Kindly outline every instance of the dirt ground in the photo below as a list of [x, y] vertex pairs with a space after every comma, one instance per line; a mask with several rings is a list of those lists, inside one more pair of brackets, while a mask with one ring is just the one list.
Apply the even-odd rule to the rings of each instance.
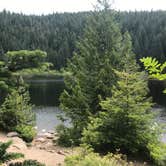
[[[5, 135], [7, 134], [0, 133], [0, 142], [6, 142], [10, 140], [13, 140], [13, 144], [11, 146], [8, 150], [10, 152], [16, 152], [23, 153], [25, 156], [24, 160], [25, 159], [29, 159], [36, 160], [42, 163], [46, 164], [46, 166], [63, 166], [64, 160], [67, 155], [71, 154], [71, 152], [69, 149], [65, 149], [57, 146], [50, 145], [49, 149], [48, 149], [42, 146], [46, 146], [45, 144], [39, 143], [36, 144], [34, 143], [29, 147], [26, 146], [25, 142], [23, 142], [20, 138], [12, 137], [14, 138], [9, 138]], [[46, 143], [48, 144], [47, 141]], [[20, 159], [19, 161], [21, 161]]]

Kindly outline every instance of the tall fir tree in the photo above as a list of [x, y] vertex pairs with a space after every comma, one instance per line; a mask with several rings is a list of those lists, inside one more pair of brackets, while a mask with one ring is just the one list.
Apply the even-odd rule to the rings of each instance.
[[166, 147], [164, 143], [160, 142], [161, 138], [162, 131], [160, 125], [156, 122], [154, 113], [152, 110], [152, 103], [150, 98], [147, 98], [148, 92], [148, 88], [146, 78], [144, 72], [132, 72], [129, 68], [121, 72], [116, 72], [120, 79], [119, 80], [116, 87], [114, 85], [112, 92], [112, 97], [105, 100], [100, 103], [103, 110], [97, 115], [89, 118], [89, 122], [87, 126], [83, 132], [82, 142], [89, 145], [97, 151], [108, 152], [114, 152], [118, 149], [120, 153], [124, 153], [128, 155], [137, 156], [153, 161], [157, 165], [164, 166], [166, 163]]
[[98, 113], [101, 109], [100, 103], [101, 99], [106, 99], [106, 97], [110, 97], [112, 94], [112, 88], [116, 83], [117, 77], [113, 69], [122, 70], [123, 68], [126, 54], [132, 54], [130, 42], [127, 33], [123, 36], [117, 24], [114, 19], [114, 12], [108, 8], [108, 1], [99, 1], [99, 4], [103, 6], [104, 9], [93, 12], [90, 17], [87, 24], [83, 37], [77, 44], [77, 48], [72, 58], [68, 64], [66, 70], [70, 73], [65, 79], [66, 91], [65, 89], [60, 98], [61, 102], [61, 108], [72, 123], [73, 129], [77, 134], [73, 134], [79, 139], [81, 135], [83, 128], [87, 126], [89, 116], [93, 116]]

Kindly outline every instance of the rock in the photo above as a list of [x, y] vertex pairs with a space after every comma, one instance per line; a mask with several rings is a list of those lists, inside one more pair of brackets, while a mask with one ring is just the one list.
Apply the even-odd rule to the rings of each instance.
[[57, 153], [61, 155], [65, 155], [65, 153], [61, 151], [57, 151]]
[[54, 136], [59, 136], [59, 134], [55, 132], [54, 131]]
[[46, 150], [46, 147], [41, 146], [40, 148], [39, 146], [39, 149], [44, 150]]
[[50, 148], [48, 147], [52, 147], [52, 143], [49, 142], [45, 144], [45, 147]]
[[55, 153], [55, 150], [48, 150], [48, 152], [53, 153]]
[[49, 132], [48, 130], [48, 133], [53, 134], [55, 134], [55, 131], [54, 130], [50, 130]]
[[37, 138], [45, 137], [45, 133], [41, 133], [37, 134], [37, 135], [36, 139]]
[[11, 150], [12, 152], [12, 148], [14, 151], [14, 149], [25, 150], [27, 149], [27, 145], [26, 144], [21, 138], [17, 137], [13, 137], [12, 140], [13, 144], [9, 147], [9, 152]]
[[45, 140], [47, 139], [40, 137], [36, 139], [35, 138], [35, 142], [39, 142], [43, 143], [47, 141]]
[[53, 140], [53, 142], [56, 142], [58, 139], [58, 137], [54, 137]]
[[48, 139], [53, 139], [54, 137], [54, 135], [49, 133], [45, 133], [44, 136]]
[[16, 132], [9, 132], [7, 135], [7, 137], [18, 137], [20, 135]]

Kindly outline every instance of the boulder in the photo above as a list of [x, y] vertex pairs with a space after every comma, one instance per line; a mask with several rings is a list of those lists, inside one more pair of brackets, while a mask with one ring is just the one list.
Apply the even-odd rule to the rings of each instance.
[[59, 136], [59, 134], [55, 132], [54, 131], [54, 136]]
[[17, 137], [13, 137], [12, 140], [13, 143], [12, 144], [9, 148], [10, 151], [17, 149], [20, 150], [26, 150], [27, 149], [27, 145], [26, 144], [21, 138]]
[[54, 137], [54, 135], [49, 133], [45, 133], [44, 136], [48, 139], [53, 139]]
[[16, 132], [9, 132], [7, 135], [7, 137], [18, 137], [20, 135]]
[[39, 142], [43, 143], [46, 142], [46, 139], [42, 137], [38, 137], [40, 138], [36, 138], [35, 141], [35, 142]]
[[48, 133], [53, 134], [56, 132], [53, 130], [49, 130]]

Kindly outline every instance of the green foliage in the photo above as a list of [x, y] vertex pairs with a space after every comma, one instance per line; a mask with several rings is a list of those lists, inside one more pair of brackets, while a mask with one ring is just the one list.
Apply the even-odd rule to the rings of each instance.
[[134, 164], [130, 163], [129, 163], [123, 159], [122, 160], [123, 156], [119, 154], [114, 155], [113, 153], [107, 155], [103, 157], [102, 157], [98, 154], [91, 151], [92, 150], [81, 149], [78, 153], [77, 151], [77, 155], [74, 155], [70, 156], [65, 159], [65, 166], [131, 166]]
[[105, 98], [111, 96], [112, 92], [112, 85], [116, 84], [117, 78], [113, 68], [121, 70], [123, 69], [124, 63], [126, 60], [126, 54], [129, 53], [130, 55], [128, 61], [133, 55], [131, 47], [131, 42], [128, 34], [122, 35], [117, 23], [114, 20], [114, 13], [109, 11], [107, 8], [103, 11], [97, 12], [98, 11], [93, 12], [89, 18], [83, 37], [77, 44], [77, 50], [71, 60], [68, 64], [66, 70], [68, 72], [72, 74], [66, 76], [65, 79], [66, 91], [65, 89], [60, 98], [61, 104], [61, 108], [65, 113], [67, 117], [71, 120], [73, 126], [73, 130], [77, 131], [78, 140], [80, 140], [81, 135], [83, 128], [87, 126], [89, 119], [88, 117], [97, 114], [101, 110], [100, 101]]
[[36, 131], [33, 126], [29, 125], [28, 125], [20, 124], [22, 125], [18, 125], [15, 130], [18, 132], [23, 139], [24, 140], [27, 142], [32, 142], [33, 139], [36, 135]]
[[8, 93], [10, 91], [14, 84], [13, 82], [13, 78], [11, 73], [6, 66], [5, 62], [4, 61], [0, 61], [0, 89], [1, 97], [2, 97], [4, 92], [5, 96], [7, 92]]
[[47, 64], [44, 65], [43, 63], [47, 55], [46, 52], [44, 52], [40, 50], [29, 51], [27, 50], [21, 50], [19, 51], [8, 51], [5, 55], [7, 59], [7, 65], [9, 69], [9, 70], [14, 71], [15, 71], [27, 68], [38, 68], [42, 67], [45, 68], [50, 66]]
[[11, 131], [16, 130], [16, 127], [22, 125], [34, 126], [35, 120], [35, 115], [32, 111], [32, 106], [33, 105], [29, 104], [29, 96], [28, 92], [24, 91], [26, 90], [21, 88], [16, 91], [15, 89], [11, 94], [9, 94], [5, 101], [2, 105], [0, 109], [0, 128], [6, 131]]
[[56, 131], [59, 135], [59, 138], [56, 143], [60, 144], [62, 146], [66, 147], [70, 147], [74, 145], [75, 144], [79, 144], [80, 140], [78, 139], [79, 135], [79, 133], [73, 128], [72, 127], [70, 128], [67, 127], [62, 124], [63, 125], [59, 125], [56, 127]]
[[17, 76], [18, 75], [20, 75], [25, 78], [29, 77], [27, 78], [38, 76], [51, 76], [64, 75], [62, 74], [61, 74], [54, 70], [49, 70], [49, 68], [45, 69], [47, 68], [32, 68], [28, 69], [23, 69], [19, 71], [12, 73]]
[[166, 62], [162, 64], [160, 64], [158, 60], [155, 59], [157, 58], [148, 57], [144, 58], [140, 59], [140, 60], [143, 64], [146, 70], [149, 72], [150, 76], [150, 77], [155, 78], [159, 80], [165, 80], [166, 78], [165, 70], [166, 66]]
[[91, 145], [95, 150], [108, 152], [109, 151], [115, 152], [119, 148], [120, 152], [136, 156], [141, 156], [150, 159], [158, 165], [161, 165], [158, 163], [164, 163], [163, 166], [164, 166], [165, 162], [166, 149], [163, 150], [160, 146], [160, 142], [161, 130], [159, 125], [155, 121], [155, 116], [152, 112], [152, 104], [150, 99], [147, 99], [148, 90], [147, 87], [147, 83], [144, 79], [146, 78], [143, 73], [134, 72], [130, 71], [130, 73], [122, 72], [115, 72], [119, 75], [120, 79], [117, 86], [113, 88], [112, 93], [112, 97], [105, 100], [100, 103], [103, 110], [95, 117], [90, 117], [90, 122], [87, 127], [83, 132], [82, 142]]
[[154, 163], [159, 166], [165, 166], [166, 164], [166, 144], [162, 143], [158, 143], [154, 142], [152, 144], [151, 142], [148, 146], [148, 150], [149, 148], [151, 158]]
[[33, 160], [26, 160], [23, 162], [10, 163], [9, 166], [44, 166], [46, 165], [38, 162], [39, 161]]
[[[53, 63], [56, 68], [59, 69], [62, 67], [66, 66], [67, 59], [71, 58], [76, 47], [76, 41], [82, 36], [86, 22], [87, 18], [91, 13], [87, 12], [69, 13], [56, 13], [49, 15], [35, 16], [33, 15], [29, 16], [22, 14], [17, 14], [4, 11], [0, 13], [0, 37], [0, 60], [4, 59], [3, 54], [9, 50], [20, 50], [24, 49], [31, 50], [38, 48], [45, 50], [48, 54], [48, 61]], [[166, 57], [163, 55], [166, 55], [166, 44], [165, 40], [166, 36], [166, 21], [165, 23], [166, 15], [166, 11], [135, 11], [133, 12], [115, 12], [116, 16], [115, 19], [121, 26], [122, 32], [129, 31], [132, 38], [134, 48], [133, 49], [137, 56], [137, 60], [148, 55], [156, 58], [160, 61], [166, 61]]]
[[0, 164], [1, 164], [8, 161], [19, 158], [24, 157], [24, 155], [19, 153], [7, 153], [7, 151], [6, 151], [12, 143], [10, 140], [9, 142], [5, 143], [0, 142]]

